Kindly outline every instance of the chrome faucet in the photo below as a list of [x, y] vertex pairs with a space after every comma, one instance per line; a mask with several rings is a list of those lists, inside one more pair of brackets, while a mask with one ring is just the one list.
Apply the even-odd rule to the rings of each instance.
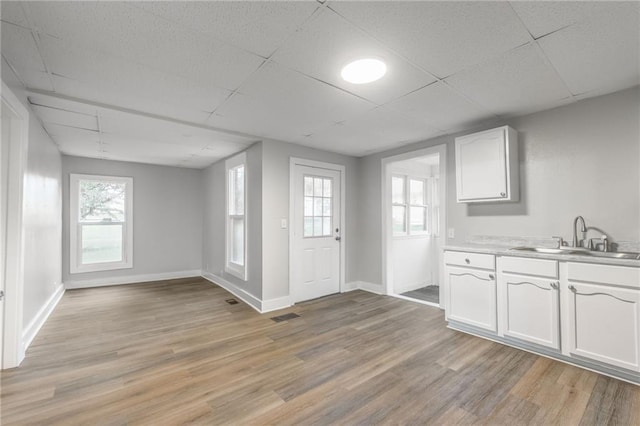
[[[584, 233], [587, 231], [585, 222], [583, 217], [582, 216], [578, 216], [574, 219], [573, 234], [573, 247], [580, 247], [583, 245], [584, 239]], [[580, 230], [583, 234], [583, 239], [579, 240], [577, 235], [578, 233], [578, 222], [581, 221], [581, 226]]]

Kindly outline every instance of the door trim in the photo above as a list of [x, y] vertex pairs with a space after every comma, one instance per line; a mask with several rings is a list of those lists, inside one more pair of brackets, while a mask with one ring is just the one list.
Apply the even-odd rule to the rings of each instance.
[[295, 175], [294, 171], [296, 166], [305, 166], [336, 171], [340, 173], [340, 208], [340, 214], [341, 230], [339, 285], [340, 293], [345, 292], [346, 271], [345, 267], [347, 234], [346, 217], [345, 213], [346, 209], [346, 167], [343, 165], [294, 157], [290, 157], [289, 184], [289, 253], [289, 296], [293, 304], [293, 294], [292, 287], [293, 267], [295, 260], [293, 225], [294, 221], [295, 181]]
[[[387, 157], [381, 158], [381, 205], [382, 215], [381, 228], [382, 242], [381, 246], [382, 256], [382, 285], [387, 295], [396, 296], [393, 287], [393, 272], [388, 263], [391, 258], [392, 226], [391, 221], [391, 183], [389, 165], [394, 162], [430, 155], [439, 154], [440, 208], [441, 231], [443, 239], [446, 243], [447, 221], [447, 143], [429, 147]], [[444, 286], [444, 267], [439, 267], [439, 280], [441, 287], [441, 296], [446, 290]], [[443, 266], [443, 253], [439, 253], [440, 265]], [[441, 298], [439, 307], [444, 308], [444, 298]], [[439, 306], [429, 302], [424, 303], [433, 306]]]
[[[28, 148], [29, 112], [3, 81], [1, 99], [3, 105], [9, 108], [11, 113], [17, 117], [12, 120], [12, 136], [10, 140], [8, 197], [7, 202], [7, 231], [6, 242], [7, 246], [5, 270], [5, 282], [4, 317], [2, 334], [3, 342], [3, 349], [1, 370], [19, 366], [25, 355], [25, 350], [23, 338], [23, 302], [24, 258], [23, 197], [24, 179], [27, 161]], [[20, 128], [18, 138], [13, 132], [14, 125]]]

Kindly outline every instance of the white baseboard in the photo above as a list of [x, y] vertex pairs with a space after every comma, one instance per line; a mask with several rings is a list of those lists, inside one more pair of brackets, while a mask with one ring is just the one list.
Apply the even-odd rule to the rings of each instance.
[[358, 282], [356, 281], [352, 281], [354, 282], [349, 282], [344, 284], [342, 291], [344, 293], [356, 290], [360, 287], [358, 287]]
[[245, 290], [228, 281], [223, 278], [209, 272], [203, 271], [201, 276], [207, 280], [223, 288], [231, 293], [246, 303], [258, 312], [262, 314], [262, 301], [249, 293]]
[[375, 294], [382, 295], [386, 294], [386, 293], [382, 284], [376, 284], [363, 281], [357, 281], [357, 288], [361, 290], [367, 291]]
[[64, 282], [67, 289], [74, 289], [107, 286], [115, 285], [130, 284], [144, 282], [157, 281], [182, 278], [197, 277], [201, 276], [202, 270], [189, 270], [187, 271], [182, 271], [151, 274], [143, 274], [106, 278], [102, 278], [86, 280], [77, 280]]
[[23, 333], [23, 345], [25, 352], [32, 342], [63, 296], [65, 291], [65, 285], [60, 285], [40, 309], [32, 321], [28, 324]]
[[285, 296], [278, 298], [270, 299], [262, 301], [261, 312], [264, 313], [278, 310], [287, 308], [293, 305], [289, 296]]

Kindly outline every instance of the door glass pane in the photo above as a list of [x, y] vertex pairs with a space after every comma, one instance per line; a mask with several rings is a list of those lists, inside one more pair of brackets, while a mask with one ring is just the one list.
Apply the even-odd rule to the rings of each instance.
[[244, 219], [240, 218], [231, 218], [231, 233], [232, 231], [231, 240], [231, 262], [240, 265], [244, 265]]
[[392, 228], [394, 234], [402, 234], [406, 233], [406, 208], [403, 206], [392, 206]]
[[304, 220], [304, 229], [303, 233], [304, 237], [312, 237], [313, 235], [313, 217], [305, 217]]
[[314, 196], [319, 197], [321, 197], [323, 193], [323, 179], [319, 178], [314, 178]]
[[322, 234], [322, 217], [314, 217], [314, 230], [313, 235], [316, 236], [321, 236]]
[[394, 176], [392, 179], [392, 203], [402, 204], [405, 203], [405, 182], [404, 178]]
[[123, 224], [108, 225], [81, 225], [81, 234], [82, 258], [81, 260], [82, 264], [87, 264], [111, 262], [119, 262], [123, 261]]
[[322, 216], [323, 204], [323, 199], [321, 198], [315, 198], [314, 196], [314, 216]]
[[304, 200], [304, 216], [313, 216], [313, 197], [306, 197], [305, 195]]
[[324, 217], [323, 220], [323, 224], [322, 235], [325, 236], [330, 236], [331, 234], [331, 217]]
[[325, 216], [331, 216], [332, 212], [331, 211], [331, 198], [323, 198], [323, 208], [322, 215]]
[[304, 180], [304, 195], [307, 196], [313, 196], [313, 178], [305, 175]]
[[412, 206], [410, 209], [410, 233], [417, 233], [426, 232], [426, 207], [418, 207]]
[[410, 179], [410, 204], [419, 205], [425, 205], [425, 198], [424, 196], [425, 192], [424, 181], [420, 180]]
[[125, 183], [104, 181], [86, 180], [80, 180], [79, 184], [80, 196], [79, 210], [79, 222], [124, 222], [125, 218], [125, 191], [126, 187]]
[[332, 179], [324, 179], [323, 188], [323, 196], [326, 197], [331, 197], [332, 195]]

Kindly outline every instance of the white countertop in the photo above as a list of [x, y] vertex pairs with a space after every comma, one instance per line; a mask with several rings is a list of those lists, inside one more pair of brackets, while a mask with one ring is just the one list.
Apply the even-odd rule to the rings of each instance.
[[570, 254], [551, 254], [525, 251], [509, 250], [514, 246], [508, 247], [498, 245], [466, 243], [450, 244], [443, 247], [444, 251], [456, 251], [480, 253], [490, 254], [502, 256], [506, 256], [534, 258], [586, 263], [622, 266], [640, 267], [640, 260], [632, 259], [622, 259]]

